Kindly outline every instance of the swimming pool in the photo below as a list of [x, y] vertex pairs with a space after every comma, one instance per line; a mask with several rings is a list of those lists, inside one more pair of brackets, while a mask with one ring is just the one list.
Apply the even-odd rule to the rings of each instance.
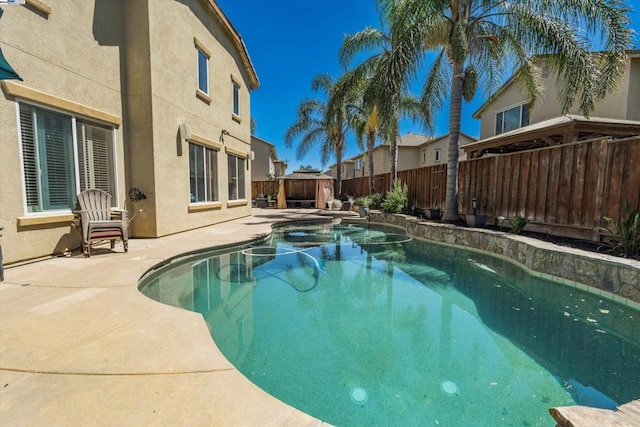
[[481, 253], [414, 240], [394, 228], [327, 224], [279, 226], [268, 240], [182, 259], [148, 275], [140, 285], [144, 294], [159, 301], [202, 313], [220, 350], [245, 376], [276, 398], [334, 425], [554, 425], [547, 408], [576, 403], [606, 407], [640, 398], [640, 313], [637, 308], [589, 292], [535, 277], [509, 262]]

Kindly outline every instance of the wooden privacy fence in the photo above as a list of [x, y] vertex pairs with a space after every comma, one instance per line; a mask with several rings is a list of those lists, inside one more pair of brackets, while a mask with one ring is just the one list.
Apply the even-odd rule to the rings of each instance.
[[[361, 177], [350, 179], [342, 180], [342, 190], [344, 194], [358, 196], [366, 195], [370, 194], [369, 189], [369, 176]], [[374, 176], [374, 193], [384, 193], [389, 190], [390, 176], [389, 172], [384, 174], [379, 174]]]
[[[407, 184], [409, 193], [409, 204], [417, 208], [425, 209], [438, 206], [443, 207], [445, 202], [446, 182], [446, 165], [436, 165], [417, 169], [398, 171], [398, 180]], [[360, 196], [369, 194], [369, 176], [345, 180], [342, 182], [343, 193], [350, 195]], [[390, 173], [374, 175], [374, 188], [376, 193], [386, 193], [390, 187]]]
[[447, 169], [446, 165], [436, 165], [417, 169], [398, 171], [398, 179], [408, 185], [408, 196], [410, 205], [420, 209], [426, 209], [436, 207], [443, 208], [445, 204], [446, 188], [446, 173]]
[[477, 213], [487, 215], [490, 220], [501, 216], [510, 219], [518, 215], [529, 218], [528, 230], [596, 241], [600, 240], [600, 227], [604, 225], [603, 216], [612, 217], [618, 224], [621, 215], [625, 215], [625, 199], [631, 203], [632, 209], [640, 207], [640, 136], [617, 140], [597, 139], [491, 157], [462, 161], [459, 166], [459, 210], [461, 214], [472, 214], [472, 198], [477, 199]]
[[252, 181], [252, 191], [251, 195], [252, 199], [257, 199], [261, 195], [265, 198], [270, 195], [277, 195], [279, 188], [279, 182], [276, 180], [272, 181]]
[[[317, 181], [314, 179], [309, 179], [295, 180], [285, 179], [285, 194], [288, 199], [304, 199], [315, 200]], [[252, 199], [256, 199], [262, 194], [265, 198], [270, 195], [275, 199], [279, 189], [279, 180], [272, 181], [252, 181]]]

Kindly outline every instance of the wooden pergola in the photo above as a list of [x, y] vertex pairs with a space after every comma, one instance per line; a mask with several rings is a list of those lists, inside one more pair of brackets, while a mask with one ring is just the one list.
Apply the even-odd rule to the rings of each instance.
[[567, 115], [544, 121], [485, 139], [462, 147], [465, 151], [468, 159], [478, 158], [491, 153], [508, 153], [558, 145], [579, 141], [605, 137], [618, 139], [626, 137], [640, 135], [640, 121], [623, 120], [600, 118], [587, 118], [582, 116]]

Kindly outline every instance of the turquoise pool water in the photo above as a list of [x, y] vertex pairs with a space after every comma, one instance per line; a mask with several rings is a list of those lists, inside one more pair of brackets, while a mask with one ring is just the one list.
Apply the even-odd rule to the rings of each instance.
[[148, 275], [140, 286], [144, 294], [159, 301], [202, 313], [220, 350], [245, 376], [273, 396], [318, 418], [338, 426], [485, 425], [555, 425], [547, 410], [553, 406], [577, 404], [606, 407], [640, 398], [640, 309], [583, 290], [530, 276], [517, 266], [487, 255], [414, 240], [394, 229], [361, 225], [293, 225], [275, 229], [270, 240], [184, 259]]

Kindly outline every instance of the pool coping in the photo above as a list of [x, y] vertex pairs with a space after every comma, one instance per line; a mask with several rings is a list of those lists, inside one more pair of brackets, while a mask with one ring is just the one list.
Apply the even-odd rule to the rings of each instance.
[[495, 255], [524, 267], [531, 274], [563, 283], [640, 309], [640, 261], [603, 254], [593, 253], [562, 246], [515, 234], [478, 228], [458, 227], [454, 225], [420, 220], [416, 217], [399, 214], [389, 214], [378, 211], [371, 211], [367, 221], [397, 226], [405, 230], [409, 235], [442, 244], [461, 247]]

